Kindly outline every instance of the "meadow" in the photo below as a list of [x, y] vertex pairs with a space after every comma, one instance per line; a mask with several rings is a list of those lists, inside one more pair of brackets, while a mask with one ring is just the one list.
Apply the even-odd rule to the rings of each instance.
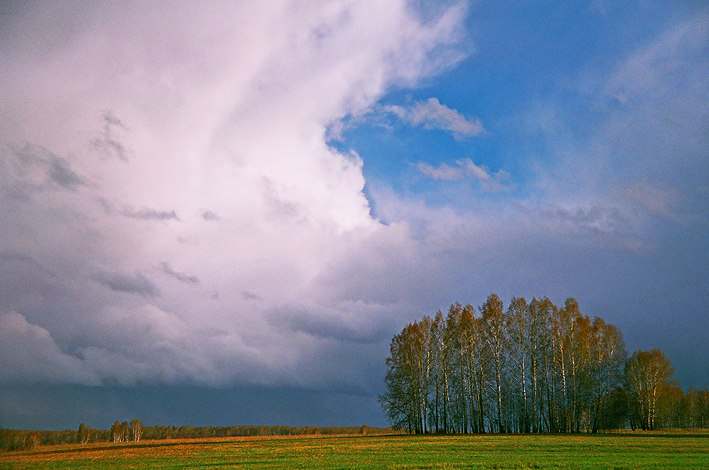
[[155, 468], [163, 469], [202, 468], [468, 468], [709, 468], [709, 433], [659, 433], [582, 435], [524, 435], [424, 436], [398, 435], [281, 436], [181, 439], [115, 444], [103, 443], [44, 446], [31, 451], [17, 451], [0, 454], [0, 468], [14, 469]]

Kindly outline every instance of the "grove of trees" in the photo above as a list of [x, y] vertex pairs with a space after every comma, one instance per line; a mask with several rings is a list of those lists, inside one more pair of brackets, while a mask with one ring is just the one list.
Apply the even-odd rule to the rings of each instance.
[[650, 430], [662, 427], [709, 427], [709, 390], [684, 392], [671, 381], [672, 367], [662, 352], [656, 349], [636, 352], [627, 358], [622, 334], [618, 328], [597, 317], [590, 317], [582, 313], [575, 299], [567, 299], [561, 308], [547, 298], [535, 299], [513, 298], [506, 309], [498, 296], [492, 293], [477, 311], [472, 305], [452, 304], [446, 316], [441, 311], [409, 324], [392, 339], [387, 360], [386, 391], [379, 399], [393, 427], [413, 433], [487, 433], [597, 432], [601, 430], [628, 428]]

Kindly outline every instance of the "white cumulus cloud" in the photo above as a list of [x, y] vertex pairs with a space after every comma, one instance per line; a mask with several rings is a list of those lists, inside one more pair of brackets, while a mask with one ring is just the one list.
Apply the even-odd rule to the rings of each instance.
[[433, 97], [424, 101], [420, 101], [408, 106], [396, 105], [389, 105], [381, 107], [384, 112], [393, 114], [403, 121], [413, 126], [419, 126], [428, 129], [434, 129], [443, 130], [451, 133], [457, 138], [465, 138], [480, 135], [485, 131], [481, 121], [477, 118], [469, 118], [454, 109], [442, 104], [437, 98]]
[[491, 191], [499, 190], [504, 188], [506, 183], [509, 178], [509, 174], [503, 170], [499, 170], [496, 172], [491, 172], [483, 165], [476, 164], [473, 160], [468, 158], [457, 160], [454, 164], [442, 163], [436, 166], [423, 162], [419, 162], [416, 166], [420, 173], [434, 180], [445, 181], [455, 181], [467, 178], [472, 178], [478, 182], [484, 190]]
[[340, 379], [341, 368], [322, 373], [312, 366], [335, 339], [365, 344], [383, 338], [378, 323], [364, 327], [363, 318], [394, 311], [390, 306], [331, 296], [322, 286], [322, 277], [349, 253], [378, 239], [406, 239], [406, 232], [384, 225], [371, 216], [360, 157], [327, 146], [325, 129], [344, 117], [367, 111], [391, 86], [409, 86], [458, 62], [465, 6], [458, 3], [425, 17], [407, 2], [221, 2], [205, 5], [184, 1], [166, 5], [135, 2], [83, 4], [65, 2], [20, 5], [5, 22], [0, 54], [2, 101], [0, 112], [0, 211], [3, 229], [0, 246], [0, 310], [19, 311], [2, 317], [3, 348], [11, 352], [22, 341], [24, 353], [3, 354], [5, 380], [17, 377], [73, 382], [154, 382], [315, 384]]

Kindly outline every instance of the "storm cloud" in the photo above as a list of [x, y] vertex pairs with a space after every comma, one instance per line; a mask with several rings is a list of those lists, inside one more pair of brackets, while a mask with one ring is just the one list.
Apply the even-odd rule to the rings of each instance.
[[160, 267], [163, 273], [181, 282], [189, 284], [199, 284], [199, 278], [193, 275], [191, 275], [177, 271], [167, 262], [161, 262]]
[[98, 283], [114, 291], [141, 295], [150, 297], [159, 295], [158, 287], [141, 273], [129, 274], [106, 271], [101, 271], [94, 274], [92, 279]]
[[[345, 359], [353, 373], [341, 378], [342, 367], [303, 366], [352, 348], [351, 343], [380, 348], [386, 335], [381, 326], [396, 323], [382, 306], [368, 307], [357, 299], [332, 299], [317, 281], [349, 251], [391, 231], [370, 213], [360, 157], [335, 150], [324, 141], [324, 130], [335, 120], [368, 110], [392, 86], [411, 86], [458, 63], [466, 54], [460, 47], [465, 9], [460, 3], [422, 13], [404, 2], [388, 2], [375, 6], [342, 3], [323, 8], [279, 2], [264, 5], [224, 4], [212, 10], [179, 1], [174, 8], [127, 8], [109, 4], [17, 5], [5, 29], [29, 33], [2, 43], [4, 106], [0, 112], [0, 140], [16, 163], [3, 165], [0, 177], [28, 193], [24, 165], [38, 167], [31, 198], [13, 198], [3, 190], [2, 217], [11, 228], [0, 241], [0, 250], [28, 257], [47, 271], [34, 268], [21, 260], [0, 268], [0, 275], [22, 289], [9, 289], [0, 306], [49, 335], [57, 354], [72, 352], [64, 380], [75, 383], [78, 371], [105, 383], [281, 384], [369, 388], [376, 394], [377, 375], [362, 384], [356, 359]], [[42, 112], [34, 113], [24, 103], [29, 92]], [[253, 20], [247, 28], [232, 20], [247, 16]], [[362, 54], [341, 55], [341, 48], [361, 49]], [[61, 380], [59, 365], [51, 380]], [[37, 185], [59, 189], [51, 194]], [[406, 233], [393, 229], [395, 238]]]
[[[479, 303], [493, 290], [508, 299], [513, 295], [577, 296], [584, 311], [620, 325], [631, 348], [662, 346], [676, 364], [682, 384], [706, 386], [707, 277], [707, 95], [706, 16], [674, 25], [647, 44], [629, 52], [617, 63], [577, 86], [601, 117], [578, 139], [563, 123], [542, 125], [564, 102], [550, 99], [543, 113], [529, 106], [507, 118], [545, 142], [545, 156], [528, 164], [498, 168], [457, 153], [446, 163], [425, 163], [417, 153], [406, 165], [416, 173], [409, 179], [431, 185], [424, 193], [365, 174], [368, 155], [330, 143], [329, 130], [351, 121], [355, 127], [382, 110], [423, 133], [441, 129], [449, 140], [467, 143], [501, 131], [505, 124], [458, 112], [449, 101], [431, 97], [381, 105], [388, 92], [418, 88], [475, 54], [465, 27], [467, 6], [459, 3], [421, 9], [405, 1], [334, 3], [276, 1], [220, 3], [209, 9], [190, 1], [164, 5], [64, 2], [15, 4], [1, 21], [0, 76], [0, 369], [0, 414], [20, 424], [32, 419], [12, 408], [23, 395], [14, 388], [38, 383], [27, 405], [41, 401], [41, 390], [107, 390], [169, 389], [181, 398], [189, 387], [291, 392], [309, 398], [343, 394], [375, 416], [389, 338], [407, 322], [457, 301]], [[677, 121], [655, 112], [666, 109]]]

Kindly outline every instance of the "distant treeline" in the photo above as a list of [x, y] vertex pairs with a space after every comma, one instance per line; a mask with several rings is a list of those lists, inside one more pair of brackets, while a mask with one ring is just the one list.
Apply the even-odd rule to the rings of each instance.
[[149, 440], [162, 439], [253, 436], [319, 435], [352, 434], [378, 434], [391, 432], [391, 429], [365, 426], [351, 427], [322, 427], [306, 426], [302, 427], [257, 425], [223, 426], [142, 426], [140, 420], [134, 419], [129, 422], [115, 421], [110, 429], [101, 429], [91, 428], [82, 423], [77, 430], [45, 431], [0, 429], [0, 450], [19, 450], [30, 449], [43, 445], [101, 442], [137, 442], [143, 439]]
[[408, 325], [392, 339], [387, 360], [386, 391], [379, 399], [393, 427], [413, 433], [498, 433], [587, 432], [616, 429], [700, 428], [709, 427], [709, 390], [691, 390], [686, 393], [672, 380], [673, 368], [660, 350], [638, 351], [627, 357], [623, 338], [619, 329], [600, 318], [582, 314], [575, 299], [567, 299], [563, 307], [558, 307], [547, 298], [536, 299], [513, 298], [506, 310], [499, 296], [491, 294], [477, 311], [472, 305], [452, 304], [446, 316], [440, 311]]

